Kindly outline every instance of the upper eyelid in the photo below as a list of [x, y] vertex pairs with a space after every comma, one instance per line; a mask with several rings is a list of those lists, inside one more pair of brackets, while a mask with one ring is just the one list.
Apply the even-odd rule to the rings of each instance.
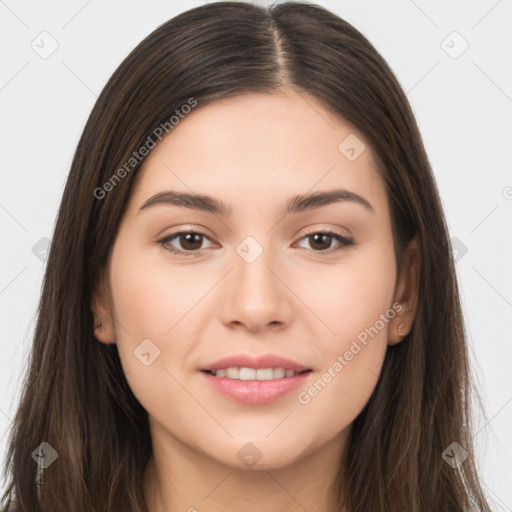
[[[160, 237], [160, 240], [171, 239], [181, 234], [186, 234], [193, 233], [198, 234], [212, 240], [212, 237], [200, 229], [188, 228], [190, 229], [181, 229], [177, 231], [164, 236]], [[343, 234], [339, 232], [332, 228], [317, 228], [309, 231], [301, 236], [299, 239], [309, 236], [313, 234], [322, 233], [331, 233], [336, 234], [342, 237], [347, 239], [351, 239], [353, 237], [349, 234]]]

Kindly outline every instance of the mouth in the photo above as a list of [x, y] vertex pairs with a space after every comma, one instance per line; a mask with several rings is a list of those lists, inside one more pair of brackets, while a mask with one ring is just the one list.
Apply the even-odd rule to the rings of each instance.
[[205, 383], [225, 397], [231, 400], [246, 404], [259, 405], [271, 403], [289, 394], [300, 386], [304, 385], [314, 370], [292, 360], [276, 354], [269, 353], [256, 356], [248, 354], [239, 353], [216, 361], [200, 368], [200, 372], [204, 377]]
[[283, 368], [285, 367], [267, 368], [235, 367], [228, 367], [226, 368], [222, 368], [202, 371], [214, 377], [245, 381], [270, 381], [280, 379], [295, 377], [312, 371], [311, 369], [298, 370]]

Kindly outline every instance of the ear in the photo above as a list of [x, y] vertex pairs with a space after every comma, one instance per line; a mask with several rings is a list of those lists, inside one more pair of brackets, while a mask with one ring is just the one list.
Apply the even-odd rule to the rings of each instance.
[[114, 325], [114, 319], [111, 302], [110, 292], [104, 269], [102, 269], [98, 278], [93, 286], [91, 301], [91, 309], [93, 314], [94, 322], [93, 326], [95, 337], [102, 343], [108, 344], [116, 342], [116, 335]]
[[396, 314], [394, 318], [390, 321], [388, 339], [389, 346], [400, 342], [410, 332], [416, 313], [418, 304], [419, 292], [419, 286], [421, 267], [421, 253], [416, 235], [406, 248], [402, 268], [397, 283], [394, 302], [398, 302], [402, 307]]

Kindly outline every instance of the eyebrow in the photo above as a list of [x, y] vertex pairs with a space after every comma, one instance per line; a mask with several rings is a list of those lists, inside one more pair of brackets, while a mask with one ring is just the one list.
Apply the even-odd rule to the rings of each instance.
[[[229, 217], [232, 213], [232, 208], [228, 205], [219, 200], [207, 195], [178, 192], [169, 190], [156, 194], [145, 201], [138, 211], [144, 210], [155, 205], [171, 205], [189, 208], [190, 209], [212, 213], [222, 217]], [[284, 215], [298, 213], [341, 202], [350, 202], [360, 205], [370, 212], [375, 213], [374, 209], [367, 199], [357, 194], [344, 189], [335, 189], [327, 191], [323, 191], [302, 195], [293, 196], [286, 205], [284, 211]]]

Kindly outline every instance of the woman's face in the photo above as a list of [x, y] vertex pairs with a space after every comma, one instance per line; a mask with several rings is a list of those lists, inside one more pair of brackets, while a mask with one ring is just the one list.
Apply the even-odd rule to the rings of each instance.
[[[110, 314], [103, 294], [95, 296], [104, 328], [97, 336], [105, 343], [116, 339], [123, 368], [131, 389], [149, 415], [155, 443], [188, 450], [233, 467], [279, 467], [299, 460], [329, 443], [340, 443], [374, 391], [388, 344], [400, 341], [395, 329], [409, 311], [395, 294], [396, 270], [389, 207], [383, 181], [377, 173], [371, 149], [360, 133], [334, 116], [312, 97], [290, 92], [285, 95], [250, 95], [218, 101], [191, 111], [148, 155], [139, 174], [110, 256], [107, 276], [111, 303]], [[339, 190], [338, 194], [323, 199], [315, 195]], [[220, 370], [216, 376], [205, 370]]]

